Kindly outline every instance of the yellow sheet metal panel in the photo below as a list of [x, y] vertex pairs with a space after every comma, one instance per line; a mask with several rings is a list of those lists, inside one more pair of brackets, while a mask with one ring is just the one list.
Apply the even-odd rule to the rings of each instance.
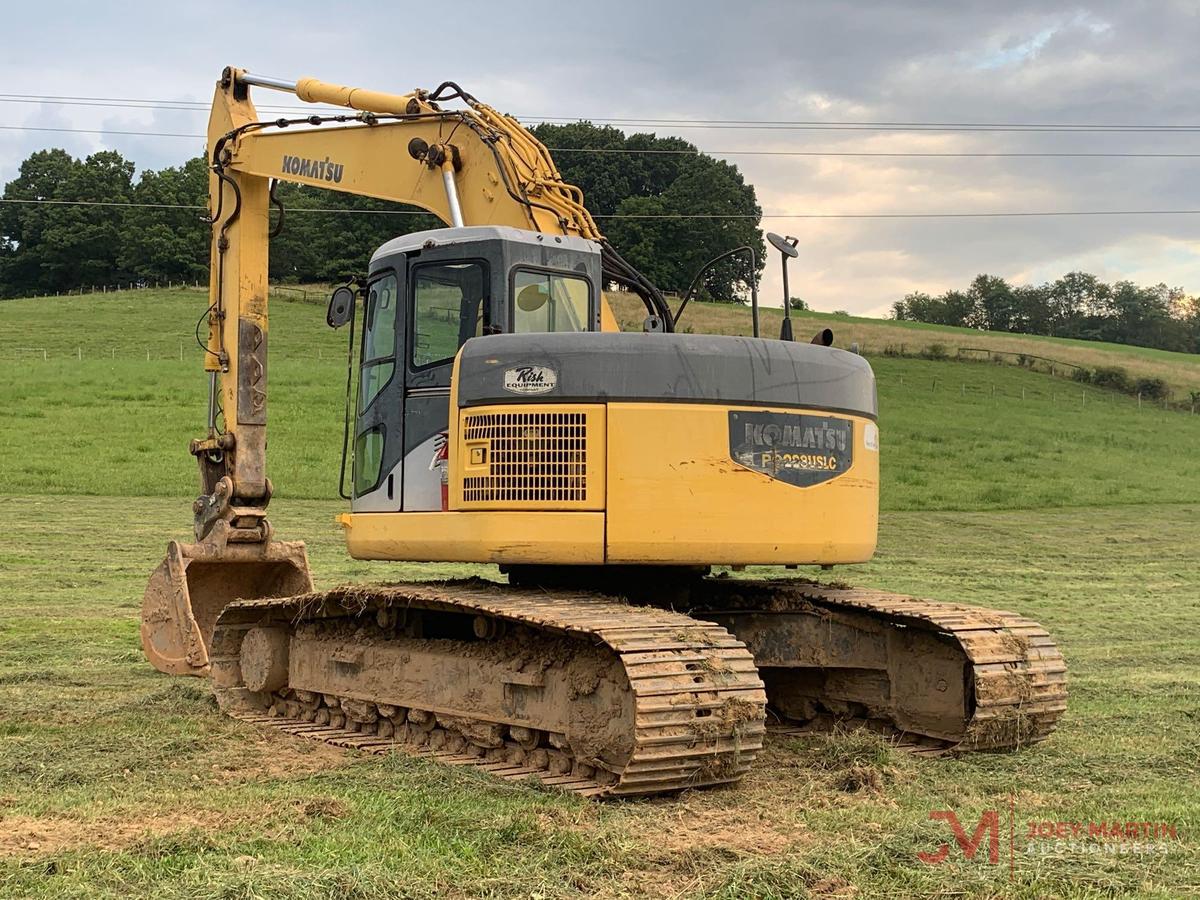
[[600, 299], [601, 327], [601, 332], [619, 332], [621, 329], [606, 296], [601, 292]]
[[338, 519], [345, 531], [349, 553], [356, 559], [431, 562], [603, 564], [604, 516], [602, 512], [487, 512], [434, 512], [341, 514]]
[[459, 410], [450, 459], [449, 507], [453, 510], [598, 510], [604, 509], [606, 429], [605, 405], [599, 404], [525, 404], [482, 405]]
[[[607, 563], [621, 564], [803, 564], [863, 562], [873, 556], [878, 532], [878, 426], [867, 418], [821, 411], [675, 403], [609, 404], [608, 425]], [[837, 444], [840, 439], [853, 451], [849, 455]]]

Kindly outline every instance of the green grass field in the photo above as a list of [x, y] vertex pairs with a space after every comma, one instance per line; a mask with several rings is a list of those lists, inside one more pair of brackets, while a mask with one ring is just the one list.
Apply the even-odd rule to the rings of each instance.
[[[1059, 640], [1070, 668], [1070, 708], [1048, 743], [1015, 754], [917, 760], [870, 736], [847, 734], [774, 742], [741, 786], [656, 800], [599, 804], [400, 756], [380, 760], [258, 731], [219, 715], [204, 683], [158, 675], [142, 659], [137, 635], [140, 594], [168, 539], [188, 533], [195, 476], [185, 443], [201, 429], [205, 386], [189, 330], [204, 302], [195, 292], [138, 292], [119, 296], [0, 303], [0, 782], [0, 897], [313, 898], [488, 897], [1180, 897], [1200, 894], [1200, 569], [1199, 416], [1158, 410], [1041, 375], [996, 365], [872, 359], [879, 377], [885, 489], [880, 552], [872, 563], [836, 571], [839, 580], [1013, 610], [1041, 621]], [[368, 564], [347, 559], [334, 518], [345, 335], [327, 332], [319, 306], [276, 302], [272, 312], [271, 474], [279, 489], [272, 517], [281, 536], [308, 540], [317, 584], [496, 572], [485, 568]], [[1168, 822], [1177, 838], [1137, 847], [1028, 839], [1029, 822]], [[930, 811], [954, 809], [969, 833], [985, 811], [997, 810], [1001, 826], [999, 864], [954, 852], [938, 867], [916, 857], [953, 838]]]
[[[966, 354], [967, 350], [1015, 353], [1045, 357], [1066, 364], [1094, 368], [1098, 366], [1122, 366], [1134, 376], [1161, 377], [1178, 400], [1189, 399], [1191, 391], [1200, 391], [1200, 356], [1128, 345], [989, 331], [806, 311], [793, 313], [796, 338], [806, 340], [826, 326], [834, 331], [836, 346], [847, 347], [856, 342], [866, 355], [880, 355], [890, 346], [914, 357], [936, 343], [953, 356], [962, 347], [965, 355], [986, 358], [985, 354]], [[750, 315], [746, 308], [728, 304], [690, 303], [679, 324], [681, 329], [691, 328], [697, 333], [750, 334]], [[646, 313], [639, 299], [631, 295], [609, 294], [622, 329], [639, 329]], [[765, 336], [778, 336], [783, 310], [764, 307], [761, 311], [761, 333]]]

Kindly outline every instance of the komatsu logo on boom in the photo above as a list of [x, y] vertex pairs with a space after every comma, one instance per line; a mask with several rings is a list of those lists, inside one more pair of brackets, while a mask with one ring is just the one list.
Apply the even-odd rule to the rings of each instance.
[[284, 154], [282, 167], [283, 173], [336, 183], [341, 183], [345, 165], [332, 162], [328, 156], [323, 159], [312, 159]]
[[851, 467], [853, 456], [853, 424], [850, 420], [832, 416], [743, 411], [729, 413], [730, 456], [738, 464], [796, 486], [811, 486], [831, 479], [847, 471]]

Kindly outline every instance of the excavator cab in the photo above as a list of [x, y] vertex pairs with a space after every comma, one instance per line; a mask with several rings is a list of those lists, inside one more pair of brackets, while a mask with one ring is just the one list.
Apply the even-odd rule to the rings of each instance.
[[[350, 499], [353, 512], [440, 511], [447, 509], [447, 447], [452, 369], [460, 348], [469, 340], [502, 334], [575, 333], [601, 330], [601, 257], [599, 245], [584, 238], [546, 235], [507, 227], [480, 226], [432, 230], [402, 236], [382, 246], [373, 256], [359, 316], [361, 331], [357, 336], [357, 395], [347, 415], [354, 418]], [[532, 380], [522, 389], [535, 394], [539, 386]]]

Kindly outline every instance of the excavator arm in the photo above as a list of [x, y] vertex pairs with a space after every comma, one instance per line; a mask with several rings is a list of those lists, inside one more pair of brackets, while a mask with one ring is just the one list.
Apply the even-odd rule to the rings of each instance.
[[[643, 296], [649, 313], [670, 329], [672, 319], [660, 294], [607, 244], [585, 206], [579, 189], [564, 182], [546, 148], [515, 120], [480, 102], [453, 83], [400, 96], [305, 79], [289, 83], [228, 68], [217, 85], [209, 125], [210, 198], [213, 223], [209, 326], [205, 365], [211, 379], [208, 436], [191, 444], [201, 466], [203, 505], [197, 508], [197, 539], [203, 539], [217, 520], [231, 521], [233, 538], [247, 542], [270, 540], [269, 529], [261, 515], [272, 490], [265, 469], [267, 378], [269, 212], [272, 181], [280, 180], [409, 204], [430, 212], [449, 225], [505, 225], [547, 234], [579, 236], [600, 242], [606, 278], [628, 285]], [[356, 114], [322, 114], [262, 121], [251, 101], [249, 87], [256, 85], [291, 92], [304, 101], [356, 109]], [[616, 330], [615, 320], [605, 306], [605, 327]], [[442, 109], [447, 101], [462, 101], [465, 109]]]
[[[213, 622], [231, 598], [284, 596], [312, 589], [303, 543], [274, 541], [266, 510], [273, 489], [266, 470], [268, 386], [268, 251], [274, 182], [281, 180], [403, 203], [425, 209], [449, 225], [503, 225], [548, 234], [584, 237], [600, 244], [604, 277], [638, 292], [661, 329], [672, 330], [672, 317], [660, 293], [606, 242], [583, 203], [582, 192], [562, 179], [547, 149], [515, 120], [480, 102], [453, 83], [399, 95], [342, 86], [307, 78], [292, 83], [226, 68], [216, 86], [208, 130], [212, 235], [207, 338], [204, 367], [209, 377], [207, 433], [189, 446], [199, 465], [201, 492], [193, 506], [196, 544], [170, 543], [167, 558], [153, 574], [144, 599], [143, 645], [158, 669], [178, 674], [207, 674]], [[352, 110], [261, 120], [250, 98], [251, 86], [290, 92], [304, 102], [337, 106]], [[612, 312], [602, 303], [602, 328], [618, 330]]]

